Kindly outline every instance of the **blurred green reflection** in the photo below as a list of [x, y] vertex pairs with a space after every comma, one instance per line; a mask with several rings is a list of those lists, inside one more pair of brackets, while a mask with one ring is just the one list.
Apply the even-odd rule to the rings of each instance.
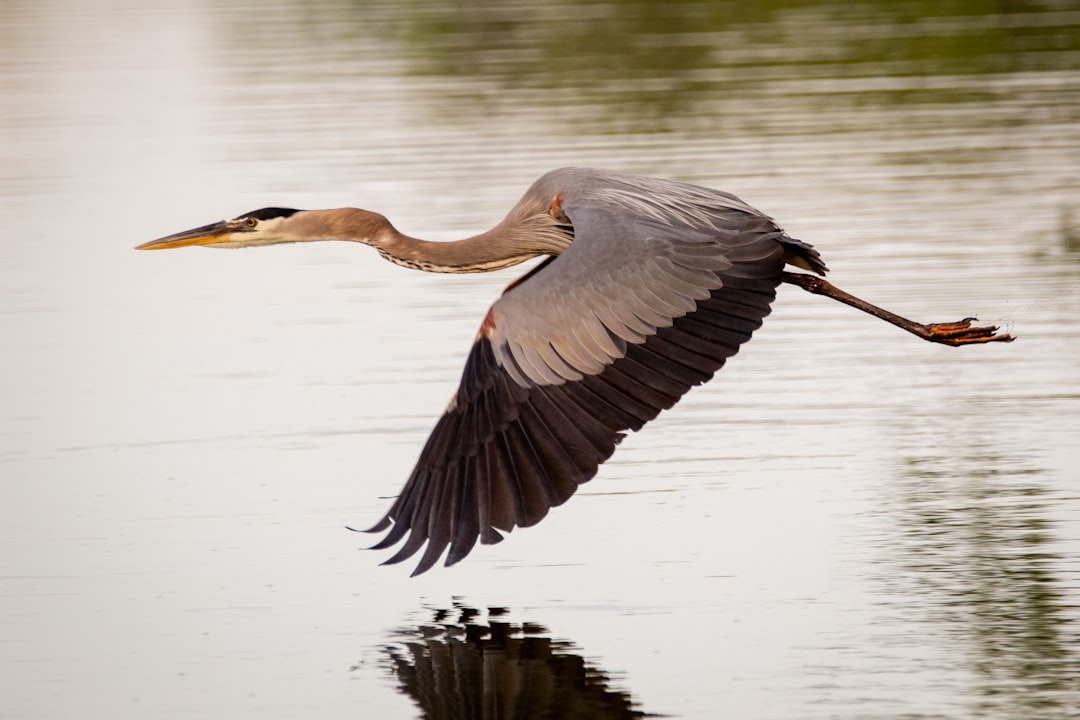
[[977, 679], [972, 707], [978, 716], [1061, 719], [1072, 717], [1080, 688], [1079, 631], [1069, 620], [1069, 609], [1060, 573], [1066, 562], [1053, 548], [1059, 547], [1053, 522], [1055, 498], [1048, 491], [1038, 468], [1018, 466], [1015, 458], [983, 451], [966, 457], [927, 455], [910, 457], [893, 508], [901, 528], [899, 558], [905, 603], [936, 626], [936, 634], [950, 639], [949, 653], [958, 653]]
[[[428, 100], [445, 121], [461, 121], [480, 113], [502, 112], [523, 120], [534, 112], [564, 128], [597, 132], [665, 132], [694, 126], [703, 132], [722, 128], [732, 102], [783, 93], [788, 103], [762, 109], [777, 114], [834, 105], [942, 103], [979, 105], [1010, 94], [1012, 86], [987, 80], [1012, 75], [1032, 76], [1080, 69], [1080, 18], [1066, 3], [969, 0], [947, 2], [860, 0], [820, 4], [797, 0], [772, 0], [760, 3], [635, 1], [580, 4], [564, 1], [540, 3], [440, 2], [416, 0], [402, 3], [354, 2], [313, 12], [305, 4], [284, 5], [264, 14], [252, 32], [230, 33], [224, 46], [274, 50], [272, 66], [259, 66], [265, 77], [294, 70], [298, 53], [331, 73], [348, 71], [329, 64], [372, 53], [385, 57], [387, 72], [442, 81], [428, 89]], [[1039, 112], [1060, 114], [1063, 121], [1077, 121], [1075, 102], [1059, 103], [1048, 93]], [[700, 115], [716, 119], [716, 124], [689, 122]]]

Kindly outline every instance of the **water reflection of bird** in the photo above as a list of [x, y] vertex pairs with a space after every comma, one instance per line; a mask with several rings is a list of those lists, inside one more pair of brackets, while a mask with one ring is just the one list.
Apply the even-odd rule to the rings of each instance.
[[557, 718], [571, 720], [629, 720], [652, 716], [640, 710], [627, 691], [618, 687], [621, 678], [608, 674], [569, 642], [552, 638], [546, 629], [535, 624], [510, 622], [501, 608], [490, 608], [487, 620], [474, 608], [457, 606], [452, 610], [437, 610], [432, 622], [396, 632], [383, 648], [389, 669], [398, 679], [400, 691], [412, 698], [427, 720], [451, 720], [459, 718]]
[[140, 245], [141, 250], [198, 245], [229, 248], [321, 240], [345, 240], [368, 244], [396, 265], [434, 272], [461, 273], [494, 271], [545, 254], [548, 258], [509, 286], [484, 317], [466, 363], [459, 389], [432, 433], [405, 488], [372, 532], [390, 530], [376, 548], [387, 548], [408, 537], [389, 563], [403, 561], [428, 544], [414, 575], [428, 570], [449, 546], [447, 566], [464, 558], [477, 542], [497, 543], [516, 526], [533, 526], [595, 474], [627, 430], [637, 430], [693, 387], [710, 379], [762, 323], [782, 281], [857, 307], [930, 341], [954, 345], [1012, 340], [994, 327], [972, 327], [971, 320], [933, 325], [914, 323], [856, 298], [811, 274], [785, 272], [786, 263], [822, 276], [827, 268], [815, 248], [786, 234], [772, 219], [730, 194], [693, 185], [597, 169], [565, 168], [542, 175], [500, 223], [488, 232], [454, 242], [430, 242], [403, 235], [380, 214], [352, 208], [308, 211], [269, 207]]

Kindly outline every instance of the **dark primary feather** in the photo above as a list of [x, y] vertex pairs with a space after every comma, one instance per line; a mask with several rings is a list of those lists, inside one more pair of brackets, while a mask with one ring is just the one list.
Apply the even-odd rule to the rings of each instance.
[[388, 563], [401, 562], [427, 546], [413, 575], [429, 570], [447, 550], [446, 565], [461, 561], [477, 543], [495, 544], [516, 526], [532, 526], [594, 476], [628, 430], [636, 430], [676, 403], [692, 386], [705, 382], [747, 341], [768, 313], [786, 260], [825, 271], [814, 248], [786, 236], [772, 220], [727, 194], [698, 187], [607, 172], [566, 169], [542, 177], [522, 200], [544, 206], [559, 194], [563, 211], [573, 224], [574, 240], [568, 249], [507, 290], [495, 304], [468, 357], [457, 394], [431, 434], [400, 496], [372, 531], [390, 531], [374, 548], [385, 549], [406, 541]]

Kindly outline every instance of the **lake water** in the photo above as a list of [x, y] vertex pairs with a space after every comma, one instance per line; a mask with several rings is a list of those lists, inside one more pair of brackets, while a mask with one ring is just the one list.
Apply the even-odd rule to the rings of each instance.
[[[485, 717], [875, 718], [1074, 719], [1080, 702], [1080, 14], [1075, 2], [903, 2], [353, 3], [10, 0], [0, 11], [0, 718], [442, 718]], [[763, 329], [714, 380], [625, 442], [592, 482], [539, 525], [414, 580], [343, 527], [373, 524], [397, 492], [455, 386], [480, 318], [516, 272], [454, 277], [403, 271], [361, 246], [326, 243], [235, 252], [134, 253], [134, 244], [262, 206], [375, 208], [410, 234], [446, 240], [490, 228], [544, 170], [586, 164], [686, 180], [733, 191], [821, 249], [836, 285], [922, 322], [975, 316], [1017, 335], [1017, 342], [956, 349], [928, 344], [834, 302], [784, 286]]]

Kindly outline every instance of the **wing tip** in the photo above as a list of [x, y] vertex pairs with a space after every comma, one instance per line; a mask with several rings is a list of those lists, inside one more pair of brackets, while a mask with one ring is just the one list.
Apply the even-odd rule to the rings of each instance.
[[372, 526], [368, 528], [358, 528], [347, 525], [343, 527], [351, 532], [366, 533], [375, 533], [384, 531], [390, 527], [391, 527], [392, 520], [389, 515], [385, 515]]

